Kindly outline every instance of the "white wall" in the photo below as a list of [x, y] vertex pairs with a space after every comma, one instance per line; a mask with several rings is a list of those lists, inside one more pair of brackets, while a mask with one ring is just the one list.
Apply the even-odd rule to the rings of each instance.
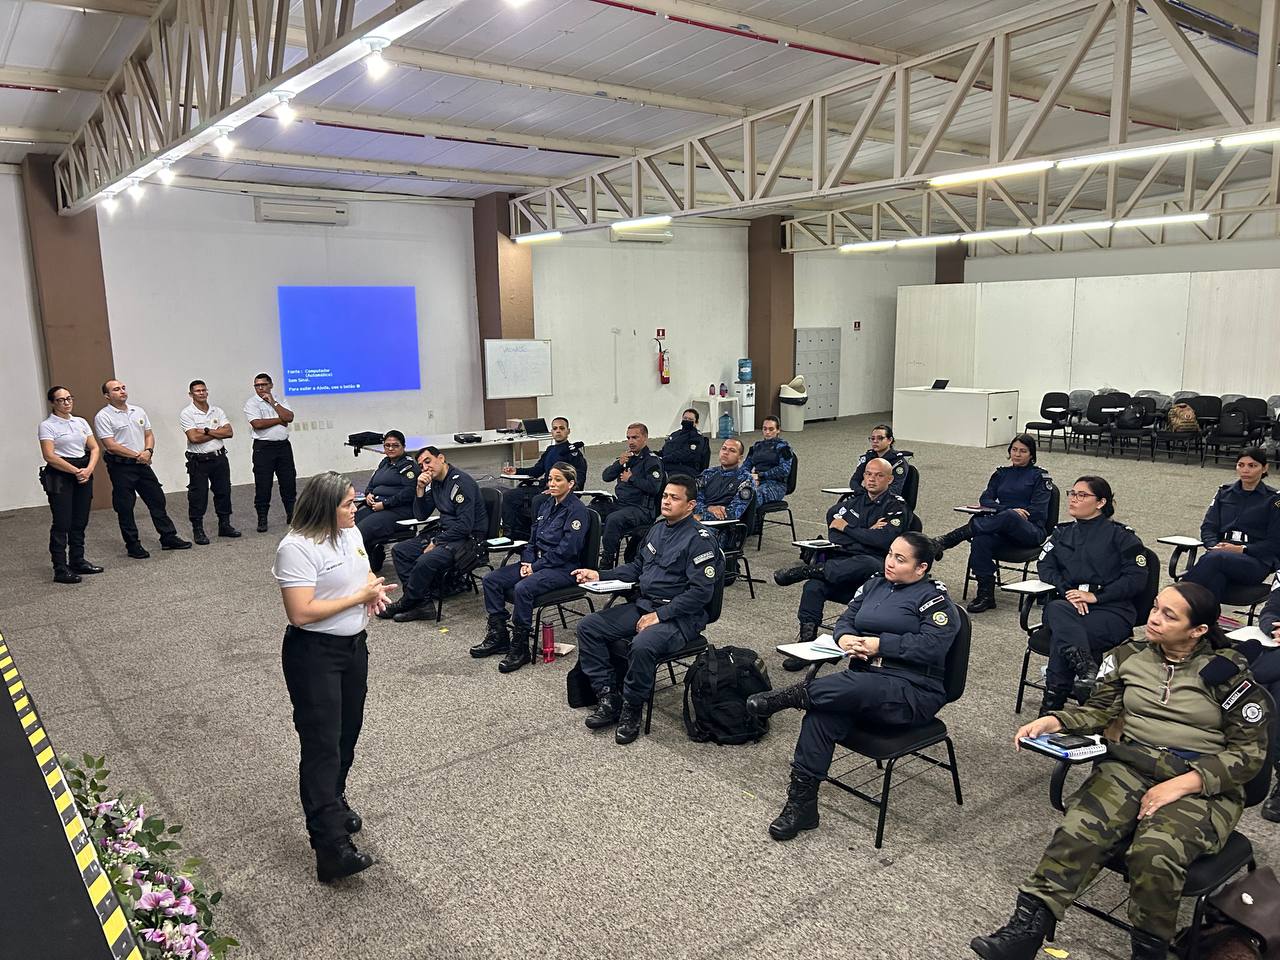
[[[169, 492], [185, 489], [184, 439], [176, 422], [191, 378], [207, 380], [212, 401], [233, 417], [237, 434], [230, 443], [234, 483], [250, 482], [250, 433], [241, 411], [257, 371], [268, 371], [282, 383], [276, 289], [278, 285], [409, 285], [416, 286], [422, 390], [287, 398], [297, 414], [292, 439], [301, 477], [326, 469], [353, 470], [351, 451], [341, 445], [350, 432], [398, 427], [408, 433], [442, 433], [483, 427], [470, 207], [459, 205], [353, 202], [348, 227], [255, 223], [251, 197], [184, 190], [151, 191], [140, 207], [124, 200], [115, 216], [100, 218], [102, 256], [117, 376], [129, 385], [130, 399], [148, 411], [157, 435], [156, 469]], [[353, 335], [350, 349], [379, 350], [373, 323], [364, 335]], [[77, 409], [91, 417], [101, 404], [81, 401]]]
[[[552, 340], [553, 395], [538, 399], [541, 417], [569, 416], [575, 440], [591, 443], [621, 440], [630, 421], [646, 422], [655, 442], [670, 431], [691, 399], [706, 398], [709, 384], [736, 380], [736, 359], [747, 356], [747, 226], [676, 225], [676, 239], [669, 244], [612, 243], [602, 233], [572, 234], [556, 243], [533, 248], [533, 281], [535, 336]], [[672, 366], [671, 384], [661, 385], [657, 377], [655, 329], [665, 327]]]
[[[3, 334], [3, 347], [0, 351], [0, 374], [8, 399], [6, 416], [0, 417], [0, 449], [6, 452], [0, 474], [0, 510], [40, 504], [46, 502], [36, 477], [41, 460], [36, 432], [39, 421], [49, 414], [45, 398], [43, 350], [38, 331], [37, 306], [29, 254], [20, 178], [16, 168], [0, 167], [0, 292], [0, 330]], [[82, 412], [83, 403], [77, 402], [77, 412]]]
[[[934, 281], [935, 258], [933, 250], [894, 257], [867, 257], [829, 252], [794, 255], [794, 328], [841, 327], [841, 376], [838, 417], [890, 410], [892, 399], [898, 289], [902, 285], [930, 284]], [[853, 330], [854, 321], [860, 322], [860, 331]]]

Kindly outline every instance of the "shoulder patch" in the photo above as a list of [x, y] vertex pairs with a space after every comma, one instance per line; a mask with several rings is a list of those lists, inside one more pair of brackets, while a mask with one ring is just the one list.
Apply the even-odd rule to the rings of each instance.
[[702, 564], [714, 557], [714, 551], [709, 551], [694, 558], [692, 562], [695, 564]]
[[923, 614], [932, 607], [944, 602], [946, 598], [945, 594], [940, 594], [931, 598], [918, 608], [918, 612]]
[[716, 575], [715, 567], [712, 565], [707, 565], [703, 571], [706, 578], [711, 579], [715, 579]]
[[1260, 704], [1256, 702], [1249, 702], [1242, 707], [1241, 714], [1242, 718], [1247, 722], [1251, 724], [1258, 724], [1263, 718], [1264, 712]]
[[945, 626], [950, 622], [947, 613], [943, 610], [939, 610], [934, 613], [931, 618], [933, 623], [939, 626]]
[[894, 469], [894, 473], [899, 474], [904, 473], [904, 467], [900, 464]]
[[657, 551], [652, 542], [646, 542], [645, 545], [646, 548], [651, 554], [656, 555]]
[[738, 496], [739, 498], [745, 500], [750, 500], [753, 495], [752, 489], [748, 486], [743, 486], [739, 489]]
[[1222, 705], [1223, 712], [1229, 711], [1249, 689], [1253, 686], [1252, 682], [1248, 680], [1244, 680], [1237, 686], [1227, 698], [1223, 700]]
[[[1240, 672], [1241, 666], [1231, 657], [1219, 654], [1211, 658], [1200, 671], [1201, 678], [1208, 684], [1221, 684], [1230, 680]], [[1249, 681], [1243, 681], [1243, 687], [1249, 686]], [[1229, 709], [1228, 705], [1224, 703], [1224, 709]], [[1241, 694], [1244, 689], [1237, 688]]]
[[889, 520], [890, 525], [895, 526], [901, 526], [901, 518], [895, 517]]
[[655, 479], [659, 478], [661, 474], [661, 468], [654, 468], [651, 472], [651, 476]]
[[1108, 653], [1104, 658], [1100, 665], [1097, 675], [1097, 679], [1101, 679], [1105, 678], [1116, 671], [1117, 667], [1117, 661], [1116, 656], [1112, 653]]
[[1147, 567], [1147, 559], [1145, 554], [1139, 553], [1135, 558], [1135, 562], [1138, 566], [1143, 567]]
[[570, 522], [570, 528], [576, 531], [581, 529], [582, 525], [581, 520], [575, 519]]
[[707, 538], [711, 537], [709, 531], [704, 528], [700, 528], [698, 532], [700, 537]]

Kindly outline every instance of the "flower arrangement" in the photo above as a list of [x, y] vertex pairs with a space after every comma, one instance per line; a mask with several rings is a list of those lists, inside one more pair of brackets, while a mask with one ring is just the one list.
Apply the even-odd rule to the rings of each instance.
[[221, 898], [221, 891], [209, 892], [198, 875], [199, 858], [188, 858], [174, 866], [181, 845], [175, 838], [183, 829], [181, 824], [168, 825], [162, 817], [147, 813], [142, 802], [134, 803], [118, 793], [108, 795], [105, 759], [83, 755], [83, 768], [72, 761], [63, 763], [68, 785], [102, 866], [112, 884], [144, 958], [148, 960], [224, 960], [227, 950], [240, 944], [234, 938], [216, 935], [212, 910]]

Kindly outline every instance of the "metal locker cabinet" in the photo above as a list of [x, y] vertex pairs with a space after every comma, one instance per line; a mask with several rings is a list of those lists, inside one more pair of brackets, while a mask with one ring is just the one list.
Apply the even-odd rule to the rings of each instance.
[[796, 373], [805, 377], [809, 399], [804, 408], [804, 420], [809, 421], [835, 418], [838, 414], [839, 404], [841, 327], [826, 328], [803, 328], [795, 331], [796, 357]]

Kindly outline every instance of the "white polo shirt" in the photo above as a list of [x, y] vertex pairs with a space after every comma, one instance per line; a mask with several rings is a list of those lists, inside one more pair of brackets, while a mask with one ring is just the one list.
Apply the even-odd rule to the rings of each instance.
[[[220, 407], [209, 405], [207, 411], [201, 411], [193, 402], [183, 409], [180, 415], [180, 425], [184, 432], [190, 429], [207, 427], [212, 430], [226, 425], [228, 419]], [[225, 444], [221, 439], [214, 438], [198, 443], [187, 441], [187, 453], [212, 453], [224, 448]]]
[[115, 442], [128, 449], [138, 452], [145, 450], [145, 432], [152, 429], [148, 416], [142, 408], [129, 404], [121, 410], [109, 404], [95, 415], [94, 425], [95, 433], [99, 439], [112, 438]]
[[55, 455], [64, 458], [80, 458], [86, 455], [85, 438], [91, 435], [90, 427], [85, 419], [74, 416], [64, 418], [52, 414], [41, 422], [38, 429], [38, 440], [53, 440]]
[[[274, 407], [255, 394], [245, 402], [243, 410], [246, 417], [250, 422], [256, 419], [270, 419], [279, 417]], [[276, 441], [288, 439], [289, 431], [287, 425], [277, 424], [262, 430], [251, 428], [254, 439], [271, 440]], [[277, 402], [286, 410], [292, 409], [283, 398], [277, 398]]]
[[[339, 529], [337, 544], [319, 543], [292, 531], [283, 538], [277, 548], [273, 572], [281, 588], [313, 587], [315, 599], [330, 600], [353, 595], [366, 584], [370, 568], [361, 533], [357, 527]], [[321, 621], [305, 625], [304, 630], [341, 636], [353, 636], [366, 628], [368, 615], [363, 604], [358, 604]]]

